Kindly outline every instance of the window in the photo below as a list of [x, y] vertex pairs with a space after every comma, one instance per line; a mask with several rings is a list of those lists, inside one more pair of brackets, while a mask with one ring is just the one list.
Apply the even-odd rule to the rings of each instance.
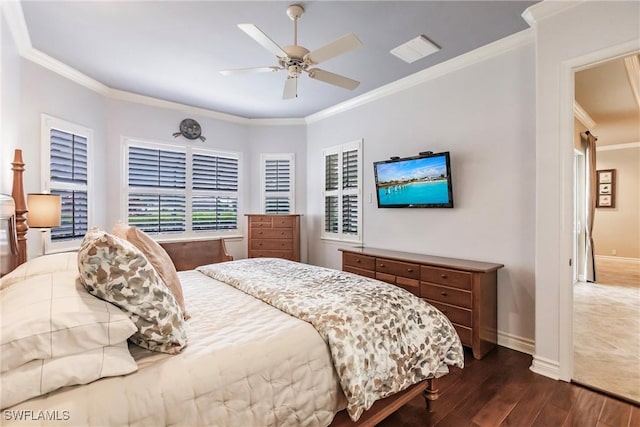
[[52, 228], [45, 238], [45, 243], [48, 251], [66, 250], [76, 248], [87, 231], [91, 216], [91, 196], [90, 192], [91, 170], [92, 166], [91, 155], [93, 140], [93, 132], [78, 125], [42, 114], [43, 151], [42, 172], [44, 190], [61, 196], [61, 226]]
[[294, 213], [295, 209], [294, 199], [295, 189], [294, 176], [295, 178], [294, 159], [294, 154], [261, 154], [262, 205], [264, 214], [287, 214]]
[[362, 154], [362, 141], [358, 141], [326, 149], [323, 153], [324, 163], [324, 185], [323, 189], [324, 203], [324, 238], [354, 241], [361, 242], [361, 188]]
[[238, 197], [239, 155], [235, 153], [223, 153], [210, 150], [176, 146], [131, 140], [126, 143], [127, 187], [126, 218], [129, 224], [137, 227], [148, 233], [165, 234], [185, 234], [202, 233], [227, 234], [238, 230]]

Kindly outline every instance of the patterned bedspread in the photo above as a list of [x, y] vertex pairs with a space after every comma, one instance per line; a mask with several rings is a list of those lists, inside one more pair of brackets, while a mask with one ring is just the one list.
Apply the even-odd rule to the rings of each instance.
[[198, 267], [199, 271], [249, 294], [289, 314], [312, 324], [329, 346], [335, 368], [348, 403], [347, 410], [352, 420], [357, 421], [363, 412], [377, 400], [403, 390], [411, 385], [431, 377], [440, 377], [449, 371], [448, 366], [463, 367], [464, 359], [461, 343], [451, 323], [442, 313], [424, 301], [401, 288], [379, 281], [340, 271], [279, 259], [261, 258], [234, 261]]

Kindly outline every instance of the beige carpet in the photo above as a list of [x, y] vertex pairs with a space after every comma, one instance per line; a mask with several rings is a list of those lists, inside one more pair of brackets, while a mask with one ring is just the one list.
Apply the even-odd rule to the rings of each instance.
[[574, 290], [574, 380], [640, 403], [640, 264], [598, 260], [596, 267], [598, 281], [604, 283], [577, 283]]

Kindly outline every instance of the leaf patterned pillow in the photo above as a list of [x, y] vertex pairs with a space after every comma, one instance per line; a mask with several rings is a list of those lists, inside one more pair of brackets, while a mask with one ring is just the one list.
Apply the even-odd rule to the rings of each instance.
[[86, 233], [78, 253], [78, 267], [81, 280], [88, 292], [119, 307], [128, 314], [138, 330], [129, 339], [136, 344], [149, 350], [173, 354], [179, 353], [187, 342], [183, 314], [175, 298], [167, 288], [143, 253], [130, 243], [94, 227]]

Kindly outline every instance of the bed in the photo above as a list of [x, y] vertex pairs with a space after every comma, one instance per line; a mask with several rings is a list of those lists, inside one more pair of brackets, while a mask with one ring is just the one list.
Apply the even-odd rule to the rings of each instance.
[[[159, 353], [128, 342], [127, 348], [136, 368], [128, 374], [115, 374], [84, 384], [69, 385], [3, 408], [3, 425], [87, 425], [217, 425], [240, 426], [286, 425], [297, 426], [373, 425], [419, 394], [424, 394], [427, 404], [438, 397], [433, 380], [447, 372], [450, 366], [463, 367], [462, 345], [448, 320], [425, 303], [415, 310], [426, 313], [416, 324], [417, 334], [425, 327], [427, 316], [439, 325], [438, 337], [425, 340], [438, 356], [427, 360], [413, 361], [403, 368], [397, 360], [381, 364], [403, 373], [389, 376], [397, 384], [389, 385], [379, 378], [354, 380], [343, 371], [355, 370], [360, 376], [376, 371], [372, 354], [380, 360], [378, 349], [364, 353], [366, 368], [335, 361], [357, 359], [359, 349], [336, 350], [335, 336], [350, 335], [350, 328], [335, 328], [336, 316], [323, 315], [333, 305], [320, 305], [315, 318], [306, 301], [317, 299], [315, 294], [325, 294], [325, 288], [307, 291], [303, 278], [329, 287], [331, 282], [341, 282], [343, 287], [336, 295], [350, 294], [349, 285], [357, 282], [359, 287], [371, 286], [371, 292], [390, 292], [378, 282], [341, 272], [280, 260], [245, 260], [231, 261], [224, 248], [224, 240], [163, 243], [164, 249], [176, 264], [189, 320], [184, 322], [188, 344], [176, 354]], [[65, 258], [65, 262], [54, 261], [56, 272], [47, 272], [54, 280], [78, 282], [77, 254], [51, 255]], [[19, 194], [13, 194], [16, 203], [19, 250], [25, 251], [24, 222], [20, 212], [26, 210]], [[17, 156], [14, 162], [14, 189], [21, 186], [22, 162]], [[367, 338], [353, 346], [393, 346]], [[286, 283], [286, 291], [276, 291], [286, 272], [294, 273]], [[390, 324], [410, 330], [399, 318]], [[4, 305], [8, 293], [4, 288], [0, 293]], [[363, 330], [353, 334], [356, 338], [368, 335]], [[18, 252], [15, 265], [25, 261]], [[93, 304], [100, 299], [82, 296]], [[33, 261], [44, 263], [47, 257], [40, 257]], [[361, 301], [354, 292], [351, 301]], [[7, 286], [15, 290], [23, 284]], [[374, 390], [361, 392], [365, 386]], [[352, 310], [352, 303], [343, 310]], [[371, 323], [379, 323], [371, 316]]]

